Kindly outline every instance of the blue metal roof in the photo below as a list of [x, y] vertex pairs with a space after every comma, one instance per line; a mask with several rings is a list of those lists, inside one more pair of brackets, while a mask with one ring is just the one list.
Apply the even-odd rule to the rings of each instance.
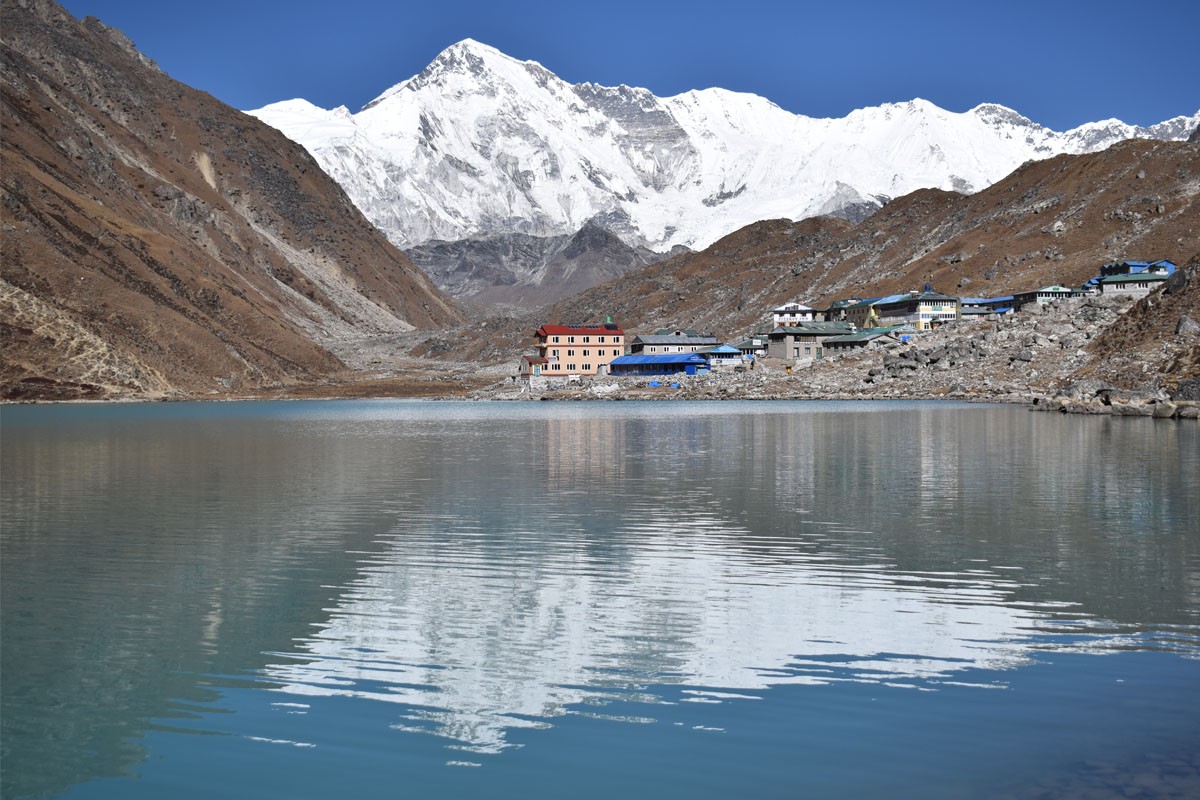
[[694, 353], [681, 353], [679, 354], [644, 355], [627, 355], [618, 357], [609, 362], [609, 366], [642, 365], [690, 364], [707, 365], [706, 359]]

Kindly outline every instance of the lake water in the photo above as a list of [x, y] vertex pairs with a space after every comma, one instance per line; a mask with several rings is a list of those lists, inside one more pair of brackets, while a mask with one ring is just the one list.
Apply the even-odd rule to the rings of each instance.
[[1200, 783], [1200, 425], [1178, 421], [1041, 414], [1015, 407], [922, 403], [456, 403], [324, 402], [5, 407], [2, 412], [0, 771], [3, 798], [473, 798], [967, 798], [1197, 796]]

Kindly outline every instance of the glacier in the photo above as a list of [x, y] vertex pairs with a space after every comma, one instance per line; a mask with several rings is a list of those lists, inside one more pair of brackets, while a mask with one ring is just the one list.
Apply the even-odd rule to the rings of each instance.
[[762, 219], [800, 219], [821, 214], [862, 215], [889, 199], [924, 187], [974, 193], [997, 181], [1028, 160], [1100, 150], [1128, 138], [1185, 139], [1200, 123], [1200, 111], [1144, 128], [1109, 119], [1057, 133], [1003, 106], [987, 103], [957, 114], [920, 99], [854, 110], [843, 118], [814, 118], [794, 114], [757, 95], [709, 87], [662, 99], [643, 88], [567, 83], [536, 62], [516, 60], [487, 45], [468, 39], [447, 48], [422, 72], [391, 87], [354, 114], [343, 106], [329, 111], [300, 98], [281, 102], [248, 112], [307, 148], [365, 215], [399, 247], [510, 234], [557, 236], [576, 232], [589, 222], [604, 226], [632, 246], [664, 251], [677, 245], [699, 250], [734, 230]]

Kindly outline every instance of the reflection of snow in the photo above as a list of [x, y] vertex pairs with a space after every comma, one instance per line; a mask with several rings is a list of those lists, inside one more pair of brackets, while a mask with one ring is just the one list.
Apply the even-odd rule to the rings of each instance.
[[1015, 584], [976, 569], [968, 573], [900, 575], [878, 566], [845, 563], [830, 555], [800, 553], [778, 544], [768, 559], [760, 536], [751, 555], [737, 545], [749, 537], [699, 508], [685, 520], [676, 512], [668, 519], [639, 510], [639, 522], [616, 531], [602, 543], [580, 535], [517, 533], [488, 535], [434, 523], [402, 536], [369, 564], [324, 628], [307, 641], [292, 662], [269, 666], [268, 673], [294, 695], [344, 695], [407, 705], [395, 728], [447, 737], [461, 750], [491, 752], [505, 749], [508, 728], [547, 726], [546, 720], [579, 706], [601, 707], [618, 699], [661, 702], [656, 685], [685, 685], [690, 702], [721, 702], [778, 684], [820, 684], [848, 680], [923, 688], [970, 668], [1008, 668], [1025, 661], [1033, 624], [1045, 612], [1019, 609], [1004, 603]]

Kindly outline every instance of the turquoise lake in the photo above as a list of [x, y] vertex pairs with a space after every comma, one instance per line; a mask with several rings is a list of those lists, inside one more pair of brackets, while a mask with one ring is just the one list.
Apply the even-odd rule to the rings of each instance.
[[5, 406], [0, 414], [0, 795], [7, 798], [991, 798], [1200, 797], [1200, 425], [1185, 421], [1052, 415], [1009, 406], [906, 402], [760, 402], [444, 403], [371, 401]]

